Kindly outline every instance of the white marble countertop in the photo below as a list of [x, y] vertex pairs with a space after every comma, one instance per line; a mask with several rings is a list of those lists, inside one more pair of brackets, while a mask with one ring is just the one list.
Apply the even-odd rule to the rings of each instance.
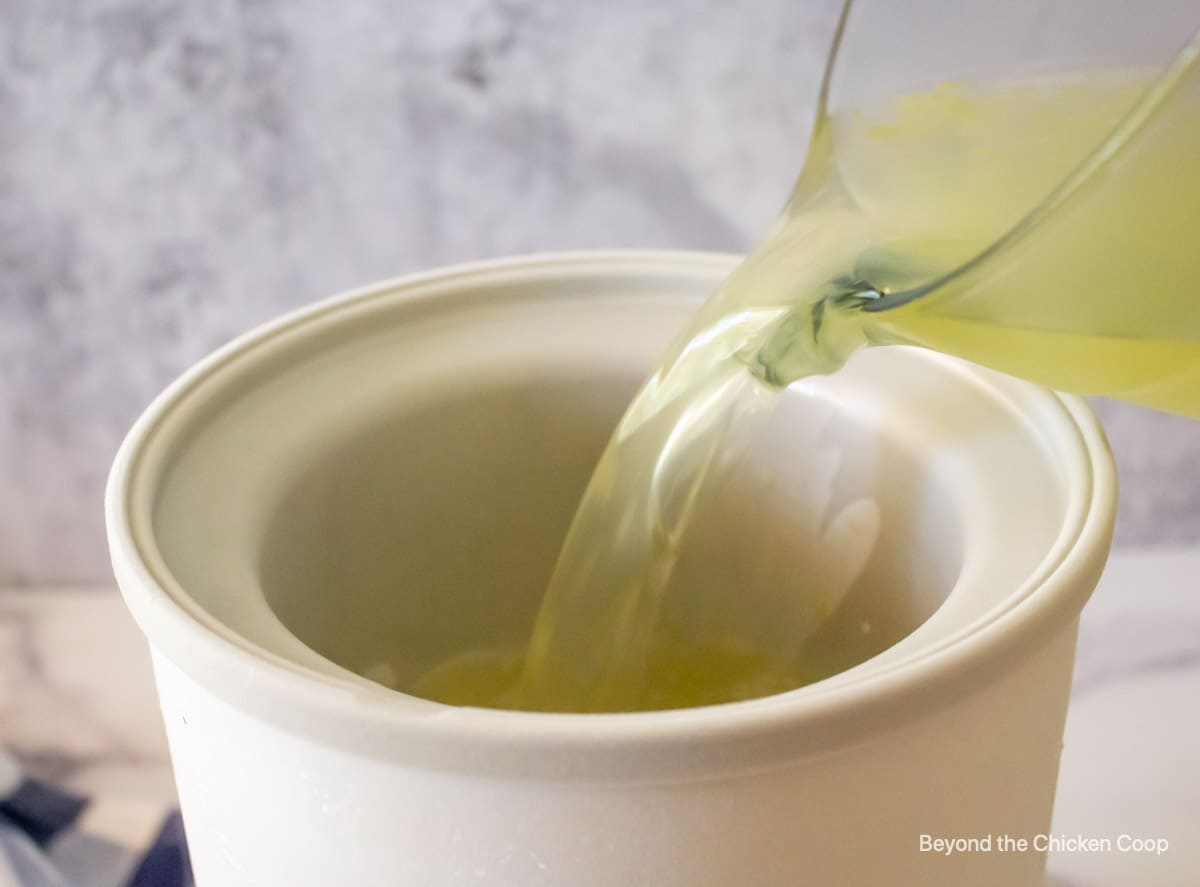
[[[1183, 887], [1200, 883], [1200, 645], [1200, 550], [1159, 550], [1116, 554], [1084, 616], [1054, 824], [1055, 835], [1119, 838], [1120, 834], [1169, 839], [1169, 850], [1161, 856], [1119, 852], [1051, 854], [1049, 883], [1055, 887]], [[167, 801], [174, 792], [145, 646], [115, 592], [88, 588], [0, 592], [0, 744], [14, 751], [31, 773], [78, 792]]]

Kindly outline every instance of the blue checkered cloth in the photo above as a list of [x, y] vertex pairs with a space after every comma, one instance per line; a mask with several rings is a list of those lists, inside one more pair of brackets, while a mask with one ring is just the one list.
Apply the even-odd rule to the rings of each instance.
[[9, 756], [0, 749], [0, 887], [194, 887], [181, 820], [176, 810], [141, 802], [83, 798], [21, 775]]

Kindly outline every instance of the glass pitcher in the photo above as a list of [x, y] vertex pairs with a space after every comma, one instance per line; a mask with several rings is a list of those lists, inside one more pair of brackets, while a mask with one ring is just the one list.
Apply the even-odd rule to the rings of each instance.
[[1049, 3], [959, 3], [952, 0], [849, 0], [842, 15], [825, 79], [810, 152], [785, 212], [785, 219], [810, 214], [836, 201], [853, 206], [872, 230], [844, 282], [836, 304], [861, 315], [863, 334], [869, 342], [920, 344], [1074, 393], [1106, 395], [1200, 417], [1200, 25], [1200, 8], [1191, 0], [1136, 4], [1083, 0]]

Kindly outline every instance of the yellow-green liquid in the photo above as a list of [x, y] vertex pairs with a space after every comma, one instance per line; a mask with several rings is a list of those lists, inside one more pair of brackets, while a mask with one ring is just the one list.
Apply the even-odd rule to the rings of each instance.
[[[643, 668], [652, 679], [639, 678], [636, 683], [611, 690], [618, 711], [648, 711], [701, 706], [718, 702], [752, 699], [791, 690], [808, 682], [802, 668], [733, 640], [723, 643], [699, 643], [679, 638], [657, 639], [650, 649]], [[475, 651], [452, 659], [421, 677], [409, 690], [416, 695], [454, 705], [522, 709], [531, 707], [521, 693], [525, 656], [522, 651]], [[562, 706], [555, 710], [575, 711], [582, 706]]]
[[[887, 250], [926, 277], [948, 272], [1015, 226], [1016, 233], [989, 255], [908, 305], [874, 314], [867, 320], [866, 333], [874, 342], [901, 341], [951, 353], [1064, 391], [1113, 397], [1191, 416], [1200, 416], [1200, 164], [1200, 76], [1194, 56], [1159, 87], [1163, 93], [1137, 106], [1143, 88], [1078, 84], [1062, 90], [1010, 90], [967, 100], [940, 125], [954, 126], [960, 144], [992, 145], [954, 172], [952, 185], [929, 211], [937, 215], [921, 230], [904, 234], [901, 206], [915, 202], [912, 191], [897, 184], [875, 215], [890, 241]], [[1045, 197], [1086, 158], [1097, 133], [1118, 125], [1125, 114], [1141, 127], [1119, 147], [1093, 158], [1095, 169], [1050, 198]], [[1005, 118], [1007, 105], [1020, 103], [1022, 123], [1008, 139], [1020, 141], [1010, 152], [994, 148], [1004, 136], [987, 122]], [[872, 156], [892, 158], [893, 167], [874, 172], [882, 179], [902, 184], [905, 165], [920, 167], [904, 155], [877, 149]], [[938, 158], [932, 131], [918, 157], [932, 164]], [[907, 130], [923, 103], [915, 103], [896, 123]], [[889, 288], [886, 270], [872, 284]], [[1042, 210], [1021, 218], [1041, 202]], [[892, 136], [879, 134], [880, 147]]]
[[[1099, 78], [974, 89], [949, 85], [881, 108], [840, 113], [821, 121], [793, 199], [772, 236], [725, 281], [666, 355], [627, 411], [596, 470], [562, 550], [527, 651], [476, 651], [442, 665], [410, 689], [450, 703], [557, 711], [627, 711], [718, 703], [796, 688], [809, 681], [800, 640], [812, 635], [812, 624], [787, 625], [798, 642], [767, 648], [736, 636], [698, 642], [685, 629], [660, 625], [662, 602], [697, 502], [731, 425], [770, 405], [772, 391], [811, 374], [833, 372], [863, 344], [910, 343], [948, 352], [1054, 387], [1086, 394], [1105, 394], [1194, 416], [1200, 413], [1200, 108], [1190, 62], [1149, 101], [1144, 80]], [[837, 581], [850, 585], [873, 544], [872, 503], [863, 500], [826, 520], [849, 527], [837, 555], [848, 563]], [[1141, 132], [1109, 155], [1091, 158], [1098, 170], [1084, 176], [1091, 152], [1133, 115]], [[828, 595], [828, 568], [795, 580], [794, 595]], [[806, 620], [830, 616], [819, 608], [804, 611]]]

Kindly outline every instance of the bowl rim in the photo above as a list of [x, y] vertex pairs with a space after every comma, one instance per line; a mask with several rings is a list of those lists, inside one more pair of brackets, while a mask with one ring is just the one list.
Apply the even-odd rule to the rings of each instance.
[[[135, 422], [116, 454], [105, 494], [106, 523], [113, 565], [125, 602], [151, 645], [157, 671], [175, 671], [210, 694], [259, 719], [354, 752], [440, 769], [568, 780], [676, 778], [764, 767], [871, 738], [948, 704], [1070, 630], [1099, 577], [1109, 550], [1116, 502], [1116, 472], [1099, 421], [1081, 399], [1022, 382], [1023, 388], [1062, 411], [1075, 437], [1065, 444], [1083, 469], [1084, 484], [1070, 486], [1067, 507], [1082, 514], [1077, 533], [1063, 541], [1063, 554], [1040, 578], [992, 618], [921, 654], [851, 680], [823, 682], [761, 699], [679, 710], [612, 714], [561, 714], [450, 707], [384, 688], [347, 671], [344, 677], [321, 673], [254, 644], [195, 604], [158, 557], [145, 514], [139, 515], [137, 488], [157, 469], [146, 460], [147, 445], [202, 381], [241, 355], [264, 348], [285, 333], [384, 300], [435, 297], [449, 287], [525, 279], [614, 275], [681, 280], [702, 275], [715, 281], [741, 257], [716, 253], [650, 250], [611, 250], [536, 254], [456, 265], [372, 284], [304, 307], [249, 331], [194, 365], [163, 391]], [[958, 372], [973, 372], [965, 362], [930, 352], [928, 359], [948, 363]]]

